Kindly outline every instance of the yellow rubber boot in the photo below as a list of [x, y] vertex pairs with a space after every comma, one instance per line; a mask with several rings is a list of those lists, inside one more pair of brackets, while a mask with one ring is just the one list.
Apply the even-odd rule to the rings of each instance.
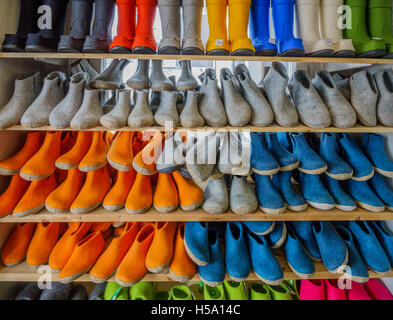
[[208, 40], [206, 44], [206, 51], [208, 55], [229, 55], [230, 49], [227, 32], [227, 0], [206, 0], [207, 10], [209, 29], [209, 36]]
[[255, 55], [255, 50], [252, 44], [250, 39], [247, 34], [250, 8], [251, 4], [251, 0], [228, 0], [229, 10], [229, 39], [231, 51], [231, 55], [246, 56]]

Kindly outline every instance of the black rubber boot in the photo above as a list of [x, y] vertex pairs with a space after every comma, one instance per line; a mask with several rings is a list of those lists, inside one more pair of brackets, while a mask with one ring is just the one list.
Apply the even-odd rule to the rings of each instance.
[[94, 21], [93, 31], [92, 31], [91, 35], [87, 36], [83, 46], [83, 52], [90, 53], [107, 53], [111, 42], [111, 31], [113, 22], [115, 5], [114, 7], [114, 0], [95, 0]]
[[[42, 0], [40, 8], [46, 8], [42, 6], [50, 6], [52, 14], [51, 29], [40, 29], [38, 33], [29, 33], [27, 38], [25, 51], [30, 52], [56, 52], [60, 38], [60, 35], [64, 33], [65, 20], [68, 2], [68, 0]], [[44, 17], [39, 15], [38, 22], [40, 22], [40, 18]]]
[[72, 16], [71, 31], [69, 35], [62, 35], [58, 47], [58, 52], [71, 53], [81, 52], [86, 36], [88, 36], [90, 32], [90, 25], [92, 13], [93, 4], [93, 0], [71, 0], [72, 12]]
[[18, 28], [16, 34], [6, 34], [3, 43], [2, 47], [2, 51], [9, 52], [22, 52], [25, 50], [25, 46], [28, 33], [34, 33], [38, 32], [37, 20], [38, 18], [38, 8], [40, 4], [40, 0], [20, 0], [20, 10], [19, 23]]

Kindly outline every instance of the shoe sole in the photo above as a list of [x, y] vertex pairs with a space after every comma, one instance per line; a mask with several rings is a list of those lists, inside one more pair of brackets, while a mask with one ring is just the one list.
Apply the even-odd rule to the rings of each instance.
[[185, 206], [180, 204], [180, 208], [184, 211], [191, 211], [195, 210], [200, 207], [204, 200], [203, 197], [201, 200], [197, 202], [190, 205]]
[[280, 248], [284, 244], [287, 237], [287, 228], [285, 222], [284, 224], [283, 231], [281, 237], [271, 248], [276, 249]]
[[378, 213], [385, 211], [385, 207], [380, 207], [374, 206], [364, 203], [363, 203], [359, 201], [355, 201], [359, 207], [366, 209], [366, 210]]
[[372, 178], [374, 174], [374, 168], [371, 173], [368, 175], [360, 177], [356, 177], [352, 176], [351, 179], [357, 181], [366, 181]]
[[354, 211], [357, 207], [358, 206], [348, 206], [336, 204], [335, 205], [334, 207], [338, 209], [343, 211], [348, 212]]
[[171, 256], [171, 258], [168, 262], [161, 266], [153, 268], [150, 268], [146, 266], [147, 270], [152, 273], [160, 273], [160, 272], [164, 273], [168, 273], [168, 268], [170, 261], [171, 263], [172, 258]]
[[236, 208], [230, 207], [231, 211], [237, 214], [251, 214], [256, 212], [257, 211], [257, 207], [253, 208], [241, 207], [243, 208]]
[[273, 209], [265, 208], [261, 206], [259, 206], [260, 210], [264, 212], [265, 213], [273, 215], [277, 215], [285, 212], [286, 210], [286, 206], [282, 207], [283, 208]]
[[345, 180], [349, 179], [353, 176], [353, 172], [344, 174], [332, 174], [327, 171], [324, 173], [331, 178], [337, 180]]
[[298, 162], [285, 166], [280, 166], [279, 170], [282, 171], [291, 171], [297, 168], [298, 168], [299, 164], [299, 161], [296, 161]]
[[228, 208], [219, 208], [207, 207], [203, 206], [203, 203], [202, 205], [202, 209], [206, 212], [210, 214], [225, 214], [228, 210]]
[[116, 269], [110, 276], [103, 278], [98, 278], [93, 276], [89, 274], [89, 276], [92, 281], [93, 282], [98, 284], [100, 283], [104, 283], [108, 281], [116, 272]]
[[291, 206], [287, 203], [286, 202], [286, 206], [288, 210], [298, 212], [306, 210], [308, 208], [308, 204], [306, 202], [304, 205], [292, 206]]
[[294, 269], [288, 261], [287, 262], [287, 263], [289, 267], [295, 275], [299, 277], [299, 278], [306, 279], [310, 278], [313, 274], [314, 273], [310, 274], [306, 274], [298, 272]]
[[124, 205], [124, 202], [123, 204], [115, 205], [102, 205], [105, 210], [115, 212], [113, 211], [117, 211], [123, 208], [124, 208], [125, 203]]
[[299, 167], [296, 168], [303, 173], [307, 174], [311, 174], [318, 175], [324, 173], [327, 169], [327, 165], [326, 165], [323, 167], [318, 169], [310, 170]]
[[[324, 263], [323, 263], [326, 269], [328, 271], [332, 273], [342, 273], [344, 269], [348, 262], [349, 254], [348, 255], [348, 250], [346, 247], [346, 256], [344, 262], [337, 268], [333, 270], [329, 270]], [[323, 262], [323, 260], [321, 261]]]
[[270, 170], [260, 170], [253, 168], [250, 169], [257, 174], [264, 175], [272, 175], [280, 171], [280, 167]]
[[20, 172], [20, 176], [25, 180], [30, 181], [41, 180], [46, 178], [50, 176], [50, 175], [54, 173], [52, 172], [48, 174], [40, 175], [27, 174]]
[[45, 206], [45, 205], [43, 202], [42, 204], [36, 207], [25, 211], [14, 213], [14, 211], [12, 215], [16, 217], [24, 217], [30, 215], [35, 214], [42, 210]]
[[129, 166], [117, 163], [110, 159], [109, 155], [108, 154], [107, 159], [108, 161], [111, 166], [115, 169], [119, 171], [126, 172], [132, 169], [132, 164]]
[[110, 130], [116, 130], [122, 128], [126, 126], [126, 124], [114, 122], [112, 121], [101, 119], [100, 120], [101, 125], [105, 127]]
[[85, 214], [90, 212], [97, 208], [99, 205], [100, 207], [101, 202], [98, 203], [87, 207], [79, 208], [71, 208], [70, 211], [71, 213], [76, 214]]
[[69, 212], [69, 208], [65, 209], [61, 209], [52, 207], [48, 205], [45, 202], [45, 207], [49, 212], [57, 214], [62, 214], [67, 213]]
[[130, 209], [126, 207], [126, 209], [125, 207], [126, 213], [131, 214], [142, 214], [148, 211], [151, 207], [151, 204], [150, 206], [140, 209]]
[[90, 86], [97, 89], [111, 90], [115, 90], [120, 89], [119, 85], [115, 83], [111, 82], [109, 82], [101, 80], [95, 80], [90, 83]]
[[7, 267], [12, 267], [20, 263], [25, 260], [25, 256], [24, 255], [23, 259], [20, 260], [16, 262], [12, 263], [5, 263], [2, 259], [2, 263]]
[[232, 276], [228, 273], [228, 277], [233, 281], [237, 282], [241, 282], [246, 281], [248, 276], [244, 277], [241, 278]]
[[306, 200], [309, 205], [314, 208], [322, 210], [329, 210], [334, 208], [335, 206], [334, 204], [318, 203], [313, 202], [309, 201]]
[[224, 282], [222, 281], [209, 281], [205, 279], [200, 275], [201, 281], [205, 284], [211, 287], [216, 287]]
[[55, 164], [56, 168], [63, 170], [70, 170], [78, 167], [79, 164], [74, 164], [64, 163], [56, 162]]
[[390, 211], [393, 211], [393, 207], [387, 206], [386, 205], [386, 209]]
[[91, 268], [94, 264], [92, 264], [92, 265], [85, 269], [79, 272], [67, 277], [61, 278], [59, 276], [58, 281], [64, 284], [70, 283], [77, 279], [84, 274], [86, 274]]
[[9, 176], [14, 175], [19, 173], [21, 169], [8, 169], [0, 168], [0, 175]]
[[153, 205], [154, 209], [159, 212], [162, 213], [169, 213], [177, 209], [178, 208], [178, 204], [170, 206], [164, 207], [160, 207], [154, 204]]
[[148, 90], [149, 88], [149, 86], [146, 86], [139, 83], [135, 83], [130, 81], [127, 81], [126, 84], [129, 88], [131, 88], [135, 90]]
[[88, 166], [80, 167], [79, 165], [79, 170], [83, 172], [89, 172], [97, 170], [102, 168], [108, 163], [106, 162], [104, 163], [96, 164]]
[[374, 166], [375, 171], [384, 176], [391, 178], [393, 178], [393, 172], [389, 171], [384, 171], [386, 170], [379, 169], [375, 167]]
[[269, 285], [276, 286], [276, 285], [280, 285], [284, 279], [285, 278], [280, 278], [282, 279], [271, 281], [273, 280], [268, 280], [262, 277], [255, 272], [255, 275], [263, 282]]
[[187, 253], [191, 260], [199, 266], [205, 266], [209, 263], [207, 262], [203, 262], [205, 261], [200, 260], [193, 255], [187, 244], [185, 238], [184, 240], [184, 246]]
[[251, 232], [257, 235], [262, 235], [262, 236], [266, 235], [270, 233], [274, 230], [276, 223], [274, 220], [272, 224], [265, 232], [261, 233], [256, 232], [249, 229]]
[[156, 173], [157, 172], [152, 172], [141, 166], [135, 163], [135, 162], [134, 160], [132, 164], [134, 169], [138, 172], [143, 175], [152, 175]]
[[145, 276], [144, 274], [144, 276], [137, 280], [136, 281], [128, 282], [120, 280], [115, 276], [115, 280], [120, 286], [125, 287], [130, 287], [135, 284], [141, 281]]
[[183, 282], [181, 283], [187, 282], [191, 280], [193, 276], [189, 276], [179, 275], [175, 274], [169, 267], [169, 271], [168, 272], [170, 277], [177, 282]]

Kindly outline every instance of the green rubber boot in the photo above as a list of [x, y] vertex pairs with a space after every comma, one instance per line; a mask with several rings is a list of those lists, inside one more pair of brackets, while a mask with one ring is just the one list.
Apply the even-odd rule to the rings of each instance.
[[226, 300], [224, 288], [223, 284], [221, 284], [215, 287], [211, 287], [205, 284], [204, 287], [204, 300]]
[[268, 286], [272, 300], [293, 300], [290, 290], [284, 285], [281, 284], [277, 286]]
[[228, 300], [248, 300], [247, 294], [245, 289], [245, 285], [244, 282], [226, 281], [224, 281], [224, 286], [226, 294]]
[[104, 294], [104, 300], [129, 300], [128, 288], [124, 287], [122, 287], [118, 284], [115, 282], [107, 282], [106, 288]]
[[270, 292], [267, 285], [260, 283], [250, 283], [249, 285], [250, 299], [253, 300], [272, 300], [271, 297]]
[[155, 293], [155, 300], [172, 300], [172, 297], [170, 292], [168, 291], [159, 291]]
[[191, 290], [186, 286], [182, 285], [178, 285], [171, 288], [170, 293], [172, 297], [173, 300], [194, 300], [193, 297]]
[[392, 0], [368, 0], [368, 10], [367, 21], [370, 34], [373, 39], [383, 39], [385, 43], [386, 47], [387, 54], [383, 58], [393, 58], [393, 47], [392, 24]]
[[[383, 40], [379, 40], [371, 39], [367, 31], [366, 24], [366, 0], [345, 0], [345, 5], [350, 6], [352, 14], [351, 16], [352, 26], [351, 30], [347, 25], [346, 29], [344, 24], [343, 36], [348, 39], [352, 39], [353, 45], [355, 49], [356, 54], [360, 57], [365, 58], [376, 58], [384, 56], [386, 53], [385, 44]], [[348, 18], [344, 23], [348, 23]]]
[[131, 286], [129, 290], [130, 300], [153, 300], [154, 296], [155, 287], [154, 283], [150, 282], [141, 281]]

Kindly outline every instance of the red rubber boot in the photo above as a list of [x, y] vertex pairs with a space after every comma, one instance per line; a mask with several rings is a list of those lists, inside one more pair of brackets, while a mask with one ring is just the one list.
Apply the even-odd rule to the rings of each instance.
[[138, 9], [137, 23], [134, 41], [132, 47], [132, 52], [136, 54], [155, 54], [157, 47], [153, 32], [153, 24], [155, 19], [157, 4], [157, 0], [136, 0], [136, 5]]

